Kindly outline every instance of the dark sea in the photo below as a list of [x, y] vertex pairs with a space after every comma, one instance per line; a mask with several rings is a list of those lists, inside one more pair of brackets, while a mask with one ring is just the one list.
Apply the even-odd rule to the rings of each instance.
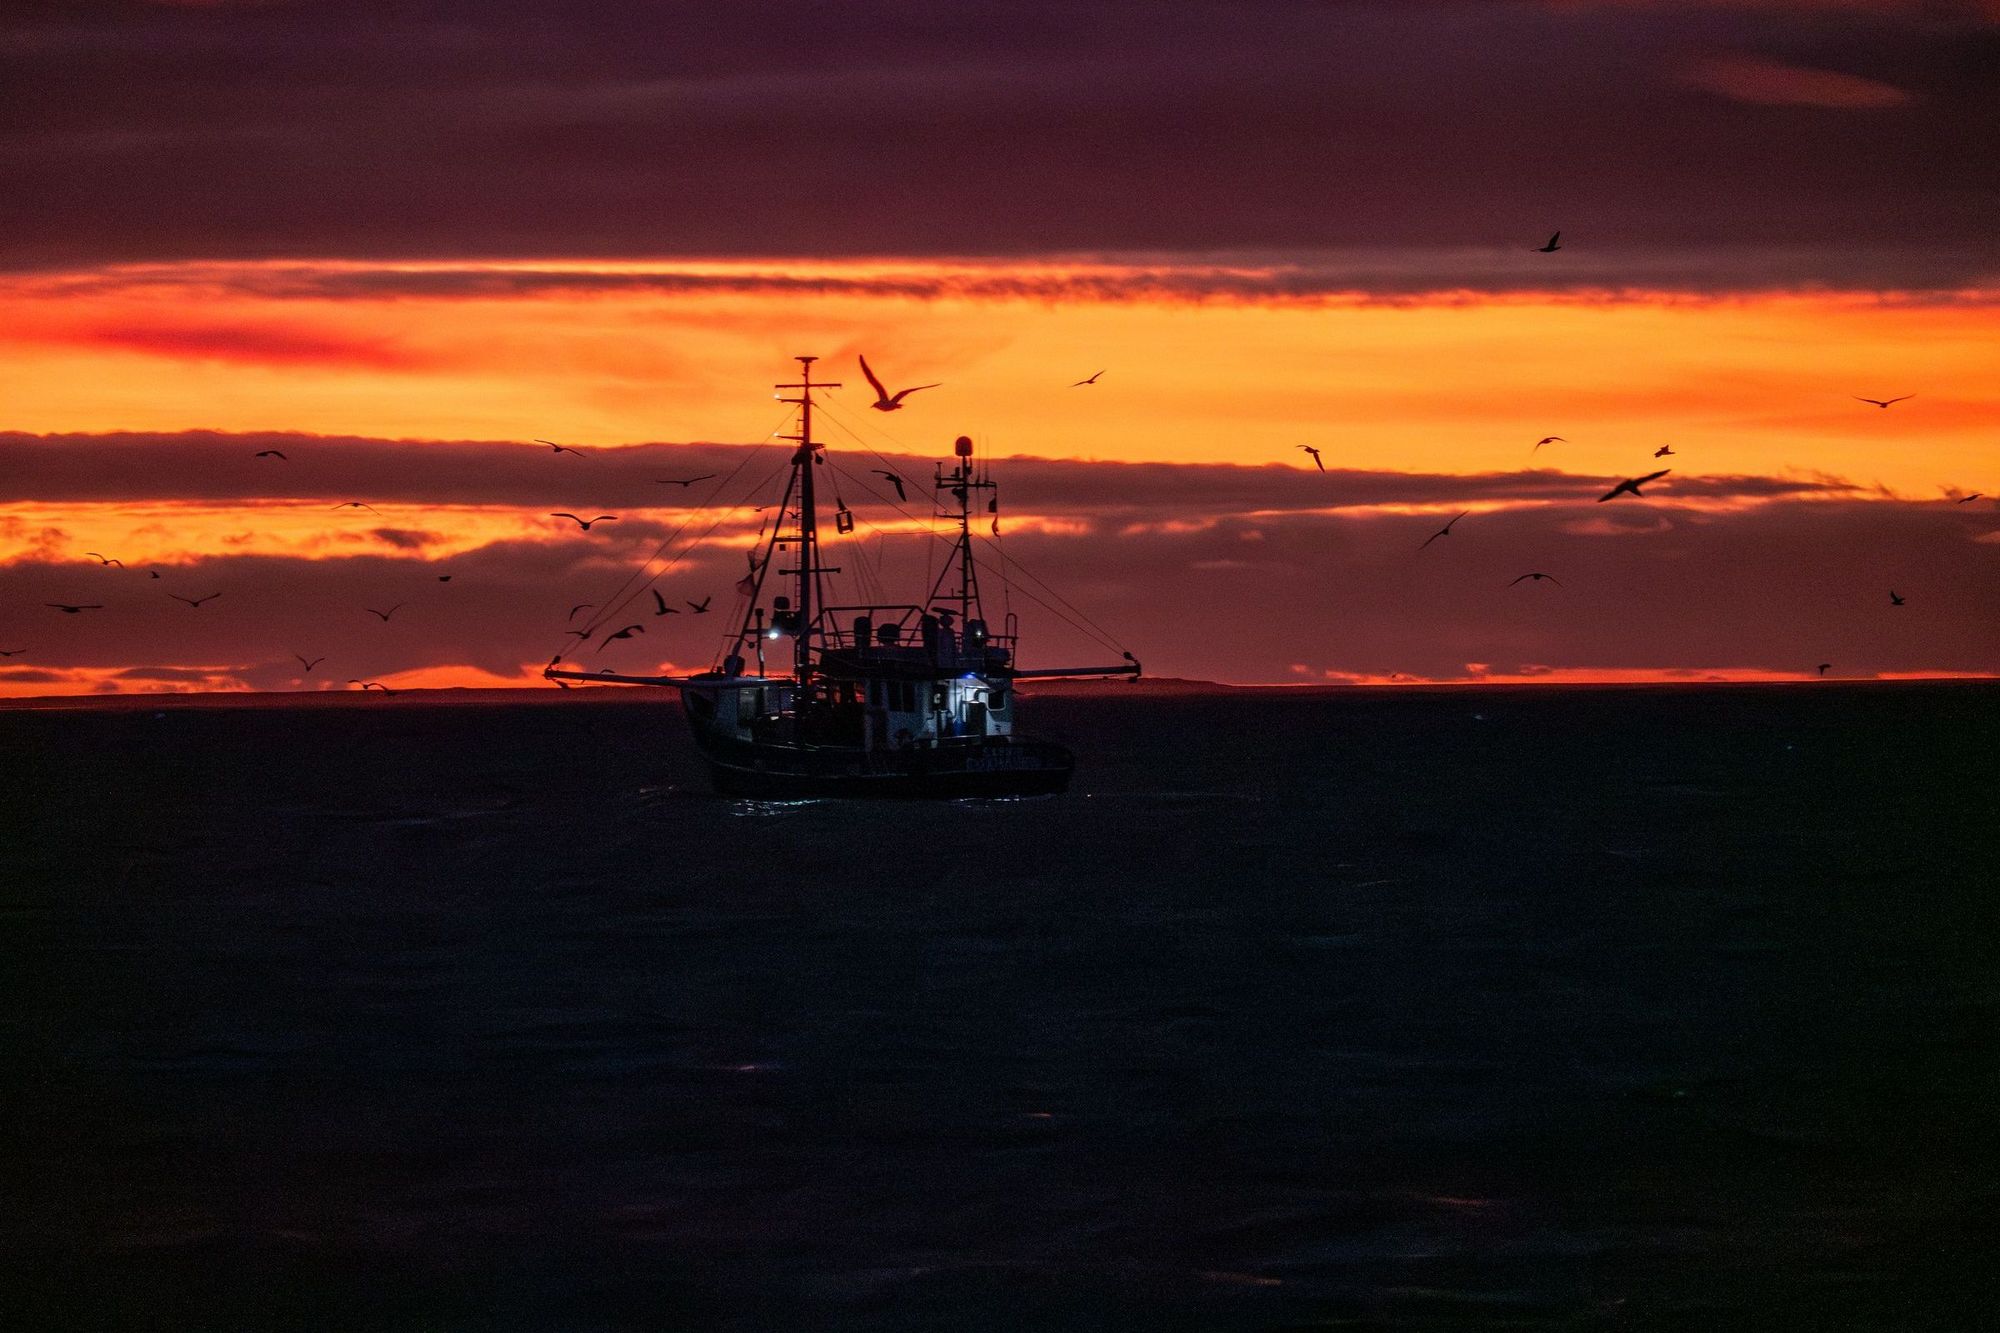
[[1167, 696], [1105, 690], [1029, 700], [1026, 721], [1079, 753], [1070, 794], [1015, 802], [768, 804], [712, 797], [677, 710], [605, 694], [551, 705], [0, 711], [5, 1159], [0, 1326], [23, 1329], [808, 1330], [1775, 1329], [1992, 1328], [2000, 1283], [2000, 689], [1990, 684], [1790, 687], [1463, 689]]

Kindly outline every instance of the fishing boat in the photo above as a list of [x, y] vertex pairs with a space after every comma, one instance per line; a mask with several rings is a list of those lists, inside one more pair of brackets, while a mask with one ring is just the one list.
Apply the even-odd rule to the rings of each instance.
[[[1017, 662], [1018, 620], [1010, 610], [996, 627], [982, 604], [972, 525], [975, 504], [997, 515], [997, 486], [964, 435], [955, 440], [952, 462], [934, 467], [934, 512], [956, 522], [952, 549], [921, 602], [837, 604], [828, 580], [842, 571], [824, 561], [816, 482], [828, 454], [813, 432], [814, 392], [841, 386], [812, 378], [815, 357], [801, 355], [799, 382], [775, 386], [798, 411], [798, 432], [775, 437], [795, 444], [776, 521], [749, 557], [749, 570], [739, 585], [742, 617], [711, 670], [688, 676], [633, 675], [565, 669], [556, 658], [544, 673], [552, 681], [677, 686], [694, 739], [720, 793], [756, 797], [989, 797], [1056, 793], [1067, 788], [1075, 763], [1068, 748], [1017, 731], [1018, 682], [1069, 677], [1139, 677], [1142, 666], [1129, 651], [1115, 665], [1024, 668]], [[790, 671], [768, 670], [766, 657], [790, 641]], [[837, 493], [836, 534], [851, 534], [855, 518]]]

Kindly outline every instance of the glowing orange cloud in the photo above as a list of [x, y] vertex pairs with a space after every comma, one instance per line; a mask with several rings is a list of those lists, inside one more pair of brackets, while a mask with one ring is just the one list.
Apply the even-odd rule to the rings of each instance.
[[[0, 344], [8, 363], [6, 427], [30, 430], [298, 429], [405, 437], [558, 438], [583, 442], [760, 438], [783, 419], [766, 388], [796, 351], [818, 351], [826, 373], [858, 382], [852, 358], [864, 349], [885, 370], [946, 382], [889, 420], [867, 410], [864, 385], [832, 396], [825, 432], [864, 431], [878, 445], [922, 453], [967, 430], [991, 452], [1170, 461], [1297, 461], [1304, 441], [1346, 466], [1471, 472], [1526, 463], [1534, 439], [1564, 435], [1534, 460], [1589, 473], [1628, 469], [1668, 443], [1693, 467], [1755, 474], [1810, 467], [1921, 494], [1950, 483], [2000, 490], [1985, 436], [2000, 404], [2000, 361], [1985, 295], [1940, 304], [1804, 294], [1723, 300], [1482, 297], [1389, 305], [1332, 297], [1268, 302], [876, 295], [882, 265], [706, 265], [708, 273], [794, 273], [799, 289], [566, 290], [440, 298], [258, 294], [209, 265], [121, 281], [118, 274], [20, 278], [0, 286]], [[1884, 414], [1850, 395], [1918, 394]], [[575, 274], [630, 274], [633, 266], [570, 266]], [[1103, 367], [1100, 383], [1074, 390], [1070, 382]]]

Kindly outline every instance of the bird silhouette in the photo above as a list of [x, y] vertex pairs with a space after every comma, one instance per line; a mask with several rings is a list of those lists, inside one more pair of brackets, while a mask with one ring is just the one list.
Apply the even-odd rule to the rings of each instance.
[[1559, 580], [1548, 574], [1540, 572], [1525, 573], [1510, 581], [1509, 588], [1525, 580], [1541, 581], [1548, 581], [1558, 586], [1562, 586]]
[[1464, 517], [1468, 515], [1470, 511], [1464, 511], [1449, 522], [1441, 529], [1432, 535], [1419, 547], [1420, 551], [1430, 544], [1441, 537], [1449, 536], [1454, 525]]
[[869, 366], [864, 356], [859, 358], [861, 369], [877, 396], [877, 401], [870, 405], [877, 410], [886, 411], [900, 410], [903, 405], [902, 401], [908, 394], [932, 387], [940, 387], [941, 382], [904, 388], [891, 396]]
[[580, 457], [589, 457], [576, 448], [558, 444], [552, 441], [537, 438], [534, 442], [543, 443], [549, 445], [555, 454], [568, 453]]
[[713, 595], [711, 594], [703, 599], [698, 603], [691, 601], [685, 603], [697, 614], [707, 613]]
[[303, 672], [309, 674], [319, 662], [326, 660], [324, 656], [308, 660], [302, 655], [295, 653], [292, 655], [301, 663]]
[[1082, 387], [1090, 385], [1094, 385], [1105, 371], [1101, 370], [1087, 378], [1073, 383], [1070, 387]]
[[1553, 253], [1562, 248], [1560, 244], [1561, 232], [1558, 230], [1552, 234], [1545, 246], [1531, 248], [1540, 253]]
[[701, 481], [712, 479], [719, 474], [705, 474], [700, 476], [687, 479], [655, 479], [656, 484], [667, 484], [688, 487]]
[[1307, 445], [1298, 445], [1297, 448], [1309, 454], [1321, 472], [1325, 471], [1320, 452], [1317, 448]]
[[1622, 481], [1598, 499], [1598, 503], [1606, 502], [1626, 493], [1643, 498], [1640, 488], [1644, 485], [1667, 475], [1672, 469], [1665, 469], [1645, 476]]
[[631, 638], [635, 633], [642, 634], [646, 631], [643, 624], [635, 623], [606, 636], [598, 645], [599, 652], [612, 641]]
[[356, 678], [349, 678], [348, 683], [358, 684], [362, 686], [364, 693], [369, 689], [379, 690], [389, 696], [395, 692], [377, 681], [363, 681]]
[[149, 570], [147, 571], [149, 578], [155, 579], [159, 579], [163, 576], [156, 570]]
[[1974, 492], [1957, 499], [1954, 503], [1963, 504], [1969, 503], [1983, 498], [1982, 493]]
[[1531, 450], [1531, 453], [1539, 450], [1539, 448], [1549, 443], [1556, 442], [1567, 442], [1564, 437], [1556, 436], [1548, 436], [1538, 440]]
[[666, 605], [663, 597], [657, 589], [650, 589], [651, 594], [656, 603], [656, 617], [680, 613], [679, 608], [671, 608]]
[[593, 524], [604, 521], [616, 521], [618, 516], [606, 515], [600, 515], [589, 520], [585, 520], [573, 514], [565, 512], [552, 512], [550, 516], [567, 518], [579, 525], [580, 529], [588, 531]]
[[1453, 522], [1448, 522], [1424, 539], [1424, 546], [1418, 546], [1418, 551], [1442, 536], [1450, 536], [1452, 532], [1452, 524], [1456, 524], [1459, 518], [1463, 518], [1472, 511], [1469, 507], [1464, 514], [1458, 514], [1458, 518], [1451, 518]]
[[24, 648], [9, 650], [0, 650], [0, 658], [9, 658], [26, 652], [28, 648]]
[[1658, 448], [1652, 456], [1657, 459], [1662, 457], [1674, 456], [1674, 450], [1669, 446], [1663, 445]]
[[453, 576], [448, 574], [437, 576], [437, 581], [441, 583], [447, 583], [451, 581]]
[[254, 456], [258, 458], [270, 458], [274, 457], [284, 461], [288, 461], [287, 456], [281, 451], [274, 449], [269, 449], [256, 452]]
[[190, 598], [175, 594], [167, 594], [172, 598], [183, 602], [197, 609], [205, 602], [219, 597], [221, 592], [200, 598]]
[[894, 487], [899, 501], [907, 501], [907, 494], [904, 480], [896, 472], [885, 470], [878, 469], [872, 470], [873, 474], [883, 477]]
[[84, 553], [97, 559], [101, 566], [110, 566], [123, 567], [123, 562], [117, 559], [105, 557], [99, 553], [93, 551]]
[[61, 611], [67, 614], [76, 614], [86, 610], [95, 609], [103, 609], [102, 604], [70, 604], [48, 603], [44, 606]]
[[1886, 409], [1893, 404], [1913, 398], [1913, 394], [1894, 397], [1886, 400], [1855, 396], [1855, 400], [1877, 406], [1882, 409]]
[[1820, 676], [1824, 677], [1833, 664], [1827, 662], [1823, 662], [1817, 665], [1817, 671]]
[[563, 633], [578, 638], [580, 642], [585, 641], [592, 637], [594, 631], [590, 629], [580, 630], [567, 630]]
[[594, 607], [597, 604], [591, 603], [583, 603], [572, 606], [565, 620], [573, 620], [574, 616], [581, 610]]
[[386, 611], [379, 610], [372, 608], [362, 608], [377, 616], [385, 623], [389, 622], [394, 613], [405, 605], [400, 603], [394, 605]]
[[372, 505], [356, 501], [342, 503], [331, 507], [332, 511], [347, 508], [365, 509], [372, 513], [380, 513]]
[[1893, 590], [1889, 590], [1890, 605], [1899, 607], [1905, 605], [1906, 599], [1901, 596]]

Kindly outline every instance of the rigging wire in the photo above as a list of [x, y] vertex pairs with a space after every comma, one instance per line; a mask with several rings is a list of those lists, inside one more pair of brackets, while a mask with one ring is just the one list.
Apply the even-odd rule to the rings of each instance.
[[[772, 436], [795, 414], [787, 410], [764, 436], [762, 442], [746, 451], [735, 467], [713, 487], [701, 505], [686, 515], [682, 521], [626, 579], [604, 604], [585, 623], [585, 632], [593, 632], [616, 616], [690, 553], [743, 505], [741, 501], [727, 510], [702, 534], [656, 571], [647, 573], [655, 561], [661, 560], [687, 530], [706, 513], [729, 486], [768, 446]], [[750, 492], [755, 493], [769, 485], [769, 477]]]
[[[1086, 633], [1100, 644], [1114, 651], [1123, 652], [1124, 646], [1086, 614], [1065, 599], [1031, 569], [1020, 561], [1016, 556], [1011, 561], [1012, 566], [1022, 575], [1033, 582], [1070, 612], [1074, 616], [1090, 627]], [[890, 461], [882, 455], [851, 429], [840, 419], [844, 414], [837, 412], [829, 412], [836, 425], [879, 460], [886, 464]], [[910, 514], [899, 505], [882, 497], [869, 486], [856, 480], [856, 484], [861, 485], [886, 503], [914, 521], [915, 516]], [[942, 542], [944, 539], [936, 533], [937, 507], [933, 502], [931, 520], [931, 534], [935, 540]], [[976, 539], [999, 550], [997, 539], [984, 537], [973, 534]], [[1047, 602], [1029, 593], [1024, 589], [1022, 593], [1047, 609], [1054, 610]], [[926, 586], [930, 585], [932, 570], [927, 560], [926, 571]], [[1076, 621], [1069, 620], [1073, 627], [1083, 628], [1076, 625]], [[1002, 560], [1008, 559], [1003, 552]], [[889, 434], [885, 431], [881, 431], [884, 436]]]
[[[1021, 588], [1022, 595], [1083, 635], [1111, 651], [1123, 653], [1124, 647], [1088, 618], [1084, 613], [1065, 602], [1070, 615], [1028, 589]], [[850, 481], [868, 492], [887, 506], [896, 510], [914, 522], [916, 517], [895, 502], [884, 496], [871, 485], [851, 476]], [[1059, 601], [1063, 599], [1015, 559], [1011, 562], [1018, 569], [1041, 586]], [[933, 543], [951, 545], [936, 532], [933, 524], [933, 530], [927, 534]], [[995, 541], [972, 534], [977, 540], [999, 549]], [[871, 530], [881, 532], [872, 524], [868, 524]], [[926, 587], [932, 586], [927, 578]], [[935, 506], [932, 515], [935, 519]]]

